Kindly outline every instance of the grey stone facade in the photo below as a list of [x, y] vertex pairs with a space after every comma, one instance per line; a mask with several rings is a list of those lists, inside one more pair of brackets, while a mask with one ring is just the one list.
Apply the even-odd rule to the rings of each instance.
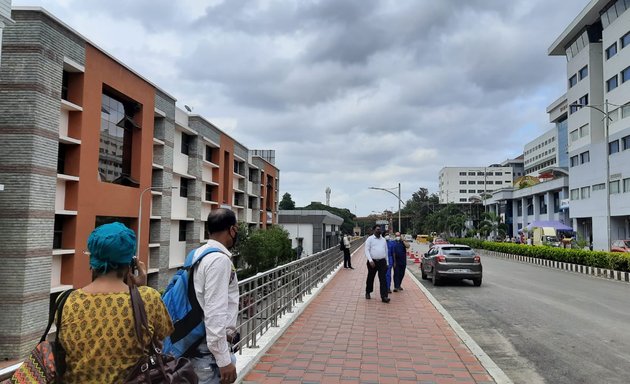
[[0, 297], [4, 309], [0, 313], [0, 358], [6, 359], [24, 355], [31, 349], [35, 340], [39, 338], [46, 324], [49, 309], [53, 232], [55, 209], [56, 169], [57, 165], [61, 90], [64, 56], [78, 63], [84, 63], [85, 42], [43, 13], [24, 11], [13, 11], [12, 18], [17, 22], [5, 28], [3, 38], [3, 53], [0, 68], [0, 141], [2, 145], [0, 152], [0, 184], [4, 184], [5, 190], [0, 195], [0, 275], [3, 287]]

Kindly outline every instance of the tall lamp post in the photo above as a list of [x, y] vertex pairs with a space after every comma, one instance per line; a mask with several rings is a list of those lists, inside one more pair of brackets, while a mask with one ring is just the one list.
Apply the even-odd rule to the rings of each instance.
[[369, 187], [369, 189], [380, 190], [390, 193], [398, 199], [398, 231], [401, 232], [401, 202], [402, 204], [401, 195], [401, 185], [402, 184], [398, 183], [398, 195], [397, 195], [391, 191], [396, 189], [396, 187], [387, 189], [386, 188], [374, 187]]
[[140, 241], [142, 221], [142, 206], [143, 196], [147, 191], [154, 190], [159, 190], [170, 189], [174, 190], [179, 188], [175, 186], [169, 187], [155, 187], [151, 186], [146, 188], [141, 192], [139, 200], [138, 226], [137, 233], [137, 243], [136, 256], [139, 257], [140, 255]]

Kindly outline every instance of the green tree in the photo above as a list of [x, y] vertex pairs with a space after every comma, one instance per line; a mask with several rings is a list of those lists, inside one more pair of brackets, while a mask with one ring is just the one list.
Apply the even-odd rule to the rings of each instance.
[[491, 212], [487, 212], [482, 215], [482, 221], [479, 223], [478, 230], [481, 236], [486, 237], [492, 234], [499, 238], [503, 238], [507, 232], [507, 227], [502, 221], [501, 216]]
[[341, 226], [341, 231], [345, 233], [352, 233], [355, 225], [355, 220], [356, 216], [349, 210], [345, 208], [341, 208], [333, 207], [317, 202], [313, 202], [307, 206], [299, 209], [310, 210], [322, 210], [327, 211], [336, 215], [344, 219], [344, 221]]
[[266, 229], [259, 229], [251, 231], [239, 246], [238, 249], [240, 255], [247, 266], [247, 272], [241, 275], [250, 275], [265, 271], [293, 260], [293, 253], [291, 247], [291, 242], [287, 231], [278, 226], [271, 226]]
[[282, 197], [282, 198], [279, 204], [279, 209], [282, 210], [294, 210], [295, 208], [295, 203], [292, 199], [290, 193], [285, 193]]

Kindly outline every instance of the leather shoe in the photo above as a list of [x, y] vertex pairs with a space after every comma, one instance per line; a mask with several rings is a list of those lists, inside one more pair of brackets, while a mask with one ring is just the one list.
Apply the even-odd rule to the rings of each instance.
[[392, 291], [394, 292], [398, 292], [398, 289], [396, 288]]
[[386, 298], [382, 298], [382, 302], [387, 303], [389, 303], [391, 299], [387, 297]]
[[371, 299], [370, 294], [371, 293], [366, 293], [365, 296], [366, 299]]
[[355, 269], [353, 267], [349, 267], [349, 269]]

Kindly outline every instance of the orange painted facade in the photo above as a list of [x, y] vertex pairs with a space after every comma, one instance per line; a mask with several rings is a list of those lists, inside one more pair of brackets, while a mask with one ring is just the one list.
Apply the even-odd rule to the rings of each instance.
[[[80, 82], [70, 85], [69, 96], [83, 107], [83, 112], [69, 122], [69, 135], [81, 139], [81, 145], [67, 159], [70, 174], [79, 176], [80, 182], [75, 183], [76, 187], [67, 189], [66, 206], [79, 211], [75, 219], [69, 221], [70, 229], [64, 233], [64, 248], [75, 249], [75, 254], [65, 258], [62, 265], [61, 283], [81, 287], [90, 282], [89, 258], [81, 252], [87, 248], [88, 236], [94, 228], [97, 215], [134, 218], [136, 227], [131, 229], [137, 230], [138, 204], [141, 191], [151, 185], [153, 148], [153, 135], [155, 91], [154, 87], [91, 45], [86, 44], [85, 72]], [[104, 85], [143, 105], [136, 117], [136, 122], [141, 128], [133, 133], [131, 177], [141, 184], [138, 188], [98, 181], [100, 126], [101, 128], [101, 98]], [[147, 250], [149, 230], [149, 214], [143, 215], [141, 248]], [[151, 196], [147, 192], [143, 199], [143, 207], [148, 213]], [[145, 251], [140, 258], [146, 263], [147, 256]]]

